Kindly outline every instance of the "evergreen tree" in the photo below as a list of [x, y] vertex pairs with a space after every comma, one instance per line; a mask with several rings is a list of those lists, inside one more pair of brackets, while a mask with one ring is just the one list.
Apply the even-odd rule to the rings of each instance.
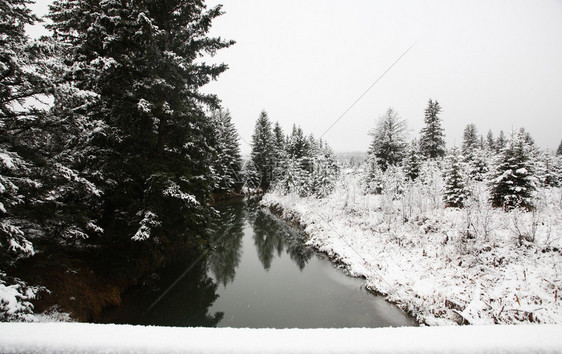
[[525, 130], [526, 129], [522, 127], [521, 129], [520, 127], [520, 132], [524, 137], [525, 141], [528, 145], [533, 146], [535, 145], [535, 142], [530, 133]]
[[214, 123], [214, 127], [216, 140], [215, 155], [213, 166], [217, 179], [215, 191], [220, 193], [239, 192], [242, 186], [241, 179], [242, 160], [240, 154], [239, 137], [235, 127], [232, 122], [230, 112], [227, 110], [218, 109], [211, 112], [211, 117]]
[[562, 139], [560, 143], [560, 144], [557, 149], [556, 151], [556, 155], [558, 156], [562, 156]]
[[383, 188], [384, 176], [379, 164], [378, 164], [374, 155], [369, 154], [366, 163], [367, 164], [365, 177], [364, 178], [365, 189], [367, 193], [376, 194], [382, 194]]
[[441, 120], [438, 114], [441, 112], [441, 108], [438, 102], [430, 99], [428, 102], [428, 106], [425, 111], [425, 127], [421, 129], [420, 146], [420, 150], [425, 157], [433, 159], [445, 156], [446, 147], [445, 149], [444, 129], [441, 126]]
[[489, 171], [488, 158], [486, 152], [482, 149], [477, 149], [472, 152], [472, 158], [468, 162], [469, 174], [471, 179], [475, 181], [484, 181]]
[[412, 181], [416, 180], [420, 174], [421, 158], [417, 141], [413, 140], [410, 145], [406, 153], [406, 156], [404, 160], [404, 171], [406, 178]]
[[90, 182], [62, 164], [73, 153], [66, 148], [79, 139], [76, 135], [84, 132], [74, 130], [82, 125], [76, 121], [64, 121], [52, 112], [34, 107], [41, 99], [58, 92], [52, 88], [58, 86], [54, 70], [57, 64], [56, 47], [52, 41], [29, 41], [25, 34], [25, 26], [33, 24], [37, 19], [27, 6], [32, 1], [22, 0], [7, 0], [0, 3], [0, 270], [0, 285], [12, 287], [17, 303], [15, 312], [6, 313], [5, 300], [0, 293], [0, 319], [24, 319], [33, 309], [29, 301], [39, 289], [3, 272], [16, 264], [18, 260], [35, 255], [35, 249], [32, 241], [57, 239], [60, 243], [72, 238], [82, 239], [90, 229], [97, 229], [86, 215], [82, 215], [74, 206], [78, 204], [87, 205], [93, 200], [86, 198], [74, 198], [86, 190], [98, 194], [99, 190]]
[[321, 140], [319, 143], [319, 149], [316, 157], [315, 158], [313, 178], [313, 186], [312, 190], [315, 195], [320, 198], [327, 196], [334, 190], [339, 170], [336, 156], [333, 151], [327, 143]]
[[504, 149], [506, 145], [506, 139], [503, 130], [501, 130], [496, 140], [495, 144], [495, 148], [497, 153], [501, 153]]
[[373, 138], [368, 153], [376, 158], [376, 162], [380, 164], [380, 168], [384, 171], [390, 166], [399, 164], [404, 157], [406, 146], [406, 122], [399, 118], [398, 114], [390, 107], [385, 114], [381, 116], [374, 131], [371, 134]]
[[487, 145], [487, 149], [490, 151], [495, 151], [495, 145], [496, 143], [494, 138], [493, 133], [490, 129], [487, 134], [486, 141]]
[[272, 176], [275, 165], [275, 150], [272, 127], [266, 112], [262, 111], [256, 123], [253, 135], [252, 136], [251, 165], [252, 174], [257, 177], [257, 180], [253, 181], [253, 187], [267, 190], [270, 186], [272, 182]]
[[512, 133], [511, 137], [496, 163], [496, 167], [491, 184], [491, 202], [494, 207], [502, 207], [506, 209], [511, 209], [517, 207], [529, 209], [533, 209], [532, 198], [532, 194], [535, 190], [537, 185], [537, 179], [535, 175], [532, 146], [527, 142], [524, 131], [520, 131], [517, 133]]
[[445, 182], [443, 196], [446, 207], [463, 207], [469, 194], [465, 181], [466, 175], [465, 168], [462, 161], [463, 159], [459, 151], [455, 146], [447, 157], [445, 167], [443, 172], [444, 184]]
[[273, 129], [273, 133], [275, 150], [276, 157], [278, 161], [282, 161], [285, 157], [286, 143], [286, 138], [282, 128], [279, 123], [280, 122], [276, 122]]
[[287, 154], [289, 158], [297, 160], [309, 157], [311, 148], [311, 140], [305, 137], [301, 127], [293, 125], [292, 132], [288, 139], [287, 148]]
[[477, 129], [475, 124], [468, 124], [464, 130], [463, 136], [462, 151], [462, 155], [469, 161], [472, 157], [475, 149], [479, 148], [479, 142]]
[[[30, 178], [34, 164], [26, 153], [29, 147], [21, 136], [26, 134], [29, 129], [35, 129], [36, 124], [29, 124], [38, 118], [34, 112], [27, 110], [20, 111], [17, 106], [25, 105], [25, 100], [42, 91], [37, 87], [35, 78], [26, 67], [30, 64], [31, 58], [27, 50], [28, 40], [25, 34], [24, 26], [35, 23], [37, 19], [26, 6], [32, 1], [20, 0], [5, 0], [0, 5], [0, 217], [0, 270], [4, 268], [19, 258], [33, 255], [34, 250], [24, 231], [27, 225], [18, 225], [17, 220], [21, 219], [17, 207], [25, 201], [27, 192], [40, 183], [36, 178]], [[0, 281], [2, 281], [4, 273], [0, 273]]]
[[[207, 205], [212, 189], [212, 147], [215, 143], [212, 123], [205, 113], [205, 107], [217, 105], [216, 96], [200, 93], [199, 88], [217, 77], [226, 69], [226, 65], [210, 65], [196, 59], [203, 54], [211, 54], [233, 43], [206, 36], [214, 19], [221, 14], [220, 6], [207, 10], [200, 1], [193, 0], [125, 2], [115, 0], [101, 1], [56, 0], [51, 7], [50, 17], [54, 34], [65, 46], [65, 63], [69, 63], [67, 82], [74, 89], [93, 93], [93, 102], [87, 107], [76, 107], [91, 122], [102, 122], [100, 128], [103, 138], [95, 142], [98, 148], [85, 167], [98, 170], [103, 177], [105, 195], [101, 222], [105, 237], [124, 236], [123, 241], [152, 239], [155, 244], [161, 244], [160, 239], [182, 236], [184, 240], [194, 240], [204, 234], [208, 211]], [[72, 117], [76, 110], [67, 113]]]
[[479, 143], [478, 147], [480, 148], [478, 149], [485, 150], [487, 147], [486, 140], [485, 140], [483, 135], [480, 135]]
[[558, 187], [562, 185], [562, 164], [561, 166], [562, 159], [558, 156], [556, 156], [551, 153], [547, 151], [538, 153], [537, 175], [540, 182], [543, 187]]
[[274, 180], [278, 180], [282, 179], [284, 174], [286, 170], [287, 160], [287, 151], [286, 153], [287, 145], [287, 140], [282, 128], [278, 122], [276, 122], [273, 129], [274, 149], [275, 161]]

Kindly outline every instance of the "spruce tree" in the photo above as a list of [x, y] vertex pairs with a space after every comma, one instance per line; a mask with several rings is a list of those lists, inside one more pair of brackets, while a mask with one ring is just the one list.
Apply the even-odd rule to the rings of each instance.
[[222, 193], [239, 192], [242, 186], [241, 179], [242, 162], [239, 144], [239, 137], [231, 118], [231, 114], [228, 110], [218, 109], [211, 112], [211, 118], [214, 123], [214, 132], [216, 140], [215, 153], [213, 164], [213, 168], [217, 179], [215, 188], [215, 192]]
[[467, 160], [471, 160], [474, 153], [475, 149], [479, 148], [479, 142], [477, 129], [475, 124], [469, 124], [464, 128], [462, 147], [462, 154]]
[[506, 139], [503, 130], [501, 130], [496, 140], [495, 145], [496, 153], [501, 153], [504, 149], [506, 145]]
[[562, 139], [560, 143], [560, 144], [557, 149], [556, 151], [556, 155], [558, 156], [562, 156]]
[[94, 93], [94, 102], [88, 106], [84, 114], [92, 121], [102, 121], [103, 138], [96, 141], [99, 153], [92, 157], [91, 169], [99, 169], [99, 174], [103, 176], [105, 196], [102, 225], [104, 236], [110, 239], [120, 236], [123, 241], [152, 239], [158, 245], [162, 239], [176, 237], [195, 242], [204, 233], [208, 212], [207, 206], [212, 188], [212, 147], [215, 143], [211, 121], [205, 113], [205, 107], [217, 107], [216, 96], [201, 93], [199, 89], [226, 70], [226, 64], [210, 65], [197, 59], [204, 54], [215, 54], [217, 50], [228, 47], [232, 42], [207, 36], [213, 19], [222, 14], [220, 6], [207, 10], [201, 1], [192, 0], [125, 2], [114, 0], [106, 1], [56, 0], [51, 7], [50, 17], [54, 34], [65, 46], [64, 58], [69, 67], [68, 87]]
[[493, 133], [490, 129], [487, 134], [486, 140], [487, 146], [488, 151], [495, 151], [495, 147], [496, 143], [494, 138]]
[[471, 179], [475, 181], [484, 181], [489, 171], [488, 161], [488, 157], [486, 153], [483, 149], [477, 149], [472, 152], [472, 156], [468, 163], [469, 174]]
[[413, 140], [410, 144], [407, 150], [406, 155], [404, 159], [404, 171], [406, 178], [412, 181], [416, 180], [420, 174], [421, 158], [417, 141]]
[[286, 170], [287, 162], [287, 139], [279, 122], [276, 122], [273, 129], [274, 149], [275, 160], [274, 179], [275, 181], [282, 179]]
[[380, 167], [379, 163], [377, 163], [375, 155], [369, 154], [366, 161], [366, 173], [364, 178], [365, 192], [373, 194], [381, 194], [383, 190], [384, 176], [383, 172]]
[[405, 153], [406, 145], [406, 122], [400, 118], [397, 113], [390, 107], [385, 114], [379, 118], [376, 128], [371, 134], [373, 138], [368, 153], [375, 156], [376, 160], [380, 167], [384, 172], [389, 166], [401, 163]]
[[305, 136], [303, 131], [300, 126], [293, 125], [291, 134], [288, 139], [287, 146], [287, 153], [289, 158], [297, 160], [305, 159], [310, 156], [311, 148], [311, 140]]
[[537, 170], [538, 179], [543, 187], [558, 187], [562, 185], [562, 166], [561, 164], [562, 160], [559, 156], [553, 155], [550, 151], [546, 151], [538, 153], [539, 157], [538, 161]]
[[457, 147], [454, 147], [447, 157], [443, 175], [445, 185], [444, 186], [443, 197], [446, 207], [456, 207], [463, 208], [469, 194], [466, 184], [466, 171], [463, 162], [463, 158]]
[[429, 99], [427, 107], [425, 111], [425, 127], [421, 129], [420, 144], [420, 150], [425, 157], [433, 159], [445, 156], [446, 147], [445, 149], [445, 139], [444, 130], [441, 126], [441, 120], [438, 114], [441, 112], [441, 108], [438, 102]]
[[318, 148], [313, 159], [313, 172], [311, 176], [311, 191], [317, 198], [322, 198], [330, 194], [334, 189], [339, 169], [336, 157], [333, 151], [327, 143], [321, 140], [318, 143]]
[[525, 208], [529, 210], [533, 208], [532, 198], [532, 194], [536, 189], [538, 181], [535, 175], [533, 156], [533, 149], [526, 139], [524, 130], [517, 133], [513, 132], [510, 139], [503, 150], [496, 163], [496, 168], [490, 183], [491, 189], [491, 201], [493, 206], [508, 209], [519, 207]]
[[46, 111], [32, 106], [42, 95], [51, 93], [53, 81], [48, 69], [43, 65], [49, 52], [39, 42], [32, 42], [25, 36], [25, 26], [33, 24], [38, 20], [27, 6], [33, 2], [26, 0], [3, 0], [0, 4], [0, 288], [9, 290], [0, 292], [0, 321], [9, 320], [24, 320], [34, 310], [30, 300], [34, 298], [39, 288], [34, 286], [30, 286], [23, 281], [6, 273], [18, 260], [33, 256], [36, 250], [32, 242], [52, 235], [47, 235], [42, 221], [46, 218], [52, 219], [54, 214], [52, 198], [56, 195], [48, 195], [46, 185], [62, 174], [53, 169], [48, 149], [49, 139], [57, 137], [48, 133], [52, 123], [46, 119]]
[[251, 182], [254, 188], [260, 188], [263, 190], [267, 190], [270, 186], [273, 180], [272, 177], [275, 165], [275, 151], [272, 127], [266, 111], [262, 111], [256, 123], [253, 135], [252, 136], [252, 147], [250, 161], [251, 174], [257, 179]]

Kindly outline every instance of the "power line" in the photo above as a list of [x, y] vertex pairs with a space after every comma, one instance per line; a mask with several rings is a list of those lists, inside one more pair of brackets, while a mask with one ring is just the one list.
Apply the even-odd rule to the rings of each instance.
[[350, 105], [334, 122], [320, 137], [321, 138], [335, 125], [363, 98], [390, 70], [406, 55], [415, 44], [415, 42], [408, 47], [405, 52], [389, 66], [370, 86]]

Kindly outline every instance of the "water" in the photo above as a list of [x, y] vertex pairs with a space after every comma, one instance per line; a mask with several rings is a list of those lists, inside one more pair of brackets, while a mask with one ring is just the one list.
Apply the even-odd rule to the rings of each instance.
[[180, 262], [169, 267], [161, 274], [156, 274], [144, 284], [124, 298], [124, 305], [105, 314], [103, 322], [180, 326], [189, 326], [275, 328], [363, 327], [408, 326], [416, 325], [415, 321], [382, 297], [373, 295], [363, 287], [363, 280], [347, 276], [323, 256], [304, 246], [305, 235], [251, 203], [233, 202], [217, 207], [221, 214], [213, 229], [215, 250], [192, 267], [193, 258], [188, 262]]

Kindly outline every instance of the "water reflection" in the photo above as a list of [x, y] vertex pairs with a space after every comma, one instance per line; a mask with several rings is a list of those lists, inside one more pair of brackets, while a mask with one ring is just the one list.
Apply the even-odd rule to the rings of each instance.
[[193, 262], [199, 255], [186, 255], [183, 262], [170, 265], [148, 279], [124, 298], [123, 305], [107, 313], [102, 322], [174, 326], [307, 328], [324, 327], [367, 327], [415, 325], [413, 321], [381, 297], [376, 297], [365, 291], [361, 280], [348, 277], [334, 269], [333, 265], [305, 245], [305, 235], [261, 209], [256, 202], [233, 202], [216, 207], [219, 212], [211, 226], [213, 252], [207, 252], [193, 267]]
[[234, 280], [236, 269], [239, 265], [242, 254], [241, 250], [242, 240], [244, 235], [243, 230], [245, 215], [244, 203], [240, 201], [224, 205], [219, 208], [219, 214], [212, 223], [212, 247], [213, 251], [209, 253], [208, 260], [208, 266], [217, 281], [225, 286]]
[[269, 271], [275, 252], [279, 258], [285, 250], [292, 260], [293, 259], [302, 272], [306, 264], [312, 257], [314, 253], [310, 248], [305, 246], [304, 243], [306, 238], [305, 234], [279, 220], [269, 213], [258, 207], [255, 207], [250, 204], [248, 207], [248, 220], [252, 226], [254, 233], [254, 243], [256, 247], [259, 259], [265, 269]]
[[[123, 305], [105, 312], [99, 322], [108, 323], [173, 326], [193, 326], [216, 327], [223, 317], [221, 312], [210, 313], [209, 309], [218, 297], [217, 290], [217, 284], [207, 274], [207, 267], [204, 261], [193, 264], [194, 257], [186, 257], [190, 262], [183, 262], [170, 265], [162, 269], [159, 273], [145, 279], [142, 284], [129, 292], [123, 297]], [[156, 303], [154, 303], [178, 278], [178, 283]], [[188, 275], [181, 277], [181, 276], [189, 266], [190, 268]], [[153, 303], [154, 307], [147, 311]]]

